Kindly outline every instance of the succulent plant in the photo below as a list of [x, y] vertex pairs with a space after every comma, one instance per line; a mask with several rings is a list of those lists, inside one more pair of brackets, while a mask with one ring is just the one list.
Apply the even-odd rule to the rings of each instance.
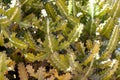
[[0, 80], [40, 80], [98, 80], [120, 80], [120, 69], [119, 65], [120, 57], [120, 26], [120, 0], [0, 0]]

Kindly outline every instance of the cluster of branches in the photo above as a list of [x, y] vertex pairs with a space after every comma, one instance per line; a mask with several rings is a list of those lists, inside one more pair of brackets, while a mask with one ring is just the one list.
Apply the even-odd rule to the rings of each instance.
[[[78, 80], [89, 80], [87, 79], [94, 80], [116, 80], [120, 78], [120, 69], [119, 65], [120, 57], [120, 53], [117, 49], [119, 48], [120, 36], [119, 38], [120, 32], [120, 23], [119, 19], [120, 15], [119, 13], [120, 9], [120, 0], [115, 1], [113, 0], [24, 0], [16, 0], [10, 1], [2, 0], [0, 4], [0, 80], [18, 79], [23, 80], [32, 80], [36, 79], [41, 80], [56, 80], [54, 79], [63, 80], [71, 80], [69, 79]], [[12, 76], [10, 72], [15, 75]]]

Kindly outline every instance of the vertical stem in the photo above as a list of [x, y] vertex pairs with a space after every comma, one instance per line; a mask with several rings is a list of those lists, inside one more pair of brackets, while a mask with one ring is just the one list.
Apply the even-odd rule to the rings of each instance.
[[49, 41], [48, 45], [50, 49], [50, 50], [53, 54], [53, 49], [50, 36], [49, 23], [49, 19], [47, 17], [47, 31], [48, 43]]
[[86, 80], [86, 78], [90, 72], [90, 71], [92, 68], [94, 62], [94, 58], [93, 58], [90, 64], [90, 66], [88, 70], [84, 76], [81, 80]]
[[90, 34], [92, 35], [93, 30], [94, 26], [93, 27], [94, 19], [94, 6], [95, 0], [89, 0], [89, 9], [91, 17], [91, 23]]
[[72, 2], [73, 8], [73, 15], [76, 16], [76, 9], [75, 4], [75, 0], [72, 0], [73, 4]]

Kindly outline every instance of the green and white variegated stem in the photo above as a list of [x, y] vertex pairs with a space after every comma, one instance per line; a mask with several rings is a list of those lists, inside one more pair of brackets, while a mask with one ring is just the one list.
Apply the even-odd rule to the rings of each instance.
[[73, 10], [73, 15], [76, 16], [77, 10], [76, 12], [76, 7], [75, 2], [77, 1], [73, 0], [72, 0]]
[[97, 41], [95, 41], [94, 45], [90, 52], [90, 55], [85, 59], [84, 64], [85, 65], [86, 65], [94, 59], [95, 55], [99, 53], [100, 47], [100, 43]]
[[63, 17], [65, 17], [69, 20], [67, 21], [71, 21], [69, 22], [74, 25], [79, 23], [79, 19], [73, 16], [69, 16], [68, 14], [68, 10], [67, 7], [62, 0], [56, 0], [56, 4], [59, 9], [61, 14], [65, 16]]
[[91, 17], [91, 21], [90, 30], [90, 35], [91, 35], [95, 34], [96, 26], [94, 24], [94, 18], [95, 14], [94, 16], [95, 12], [95, 0], [89, 0], [89, 4], [88, 5], [89, 9], [89, 13]]
[[51, 55], [50, 62], [53, 66], [60, 70], [64, 71], [68, 71], [67, 70], [69, 67], [69, 61], [67, 59], [69, 58], [67, 56], [61, 55], [56, 52], [55, 53]]
[[95, 0], [89, 0], [89, 11], [92, 18], [92, 21], [94, 21], [94, 8]]
[[6, 61], [7, 57], [5, 53], [0, 52], [0, 80], [6, 80], [4, 78], [4, 74], [7, 70], [7, 66]]
[[69, 43], [73, 42], [77, 41], [80, 36], [80, 35], [82, 32], [84, 26], [82, 25], [84, 24], [78, 24], [74, 34], [72, 34], [74, 35], [70, 37], [72, 37], [69, 42], [71, 42]]
[[12, 33], [11, 37], [9, 39], [12, 44], [13, 45], [18, 48], [24, 50], [22, 49], [27, 49], [28, 47], [28, 46], [24, 41], [20, 40], [19, 39], [15, 37], [16, 33]]
[[61, 43], [60, 48], [62, 49], [66, 48], [72, 43], [77, 41], [81, 34], [84, 27], [84, 25], [83, 24], [79, 24], [75, 26], [75, 27], [68, 36], [68, 41], [64, 41], [66, 42]]
[[12, 45], [13, 45], [18, 48], [24, 50], [22, 49], [27, 49], [28, 47], [28, 43], [27, 45], [24, 41], [20, 40], [19, 39], [15, 37], [16, 33], [12, 33], [12, 35], [9, 35], [9, 34], [6, 29], [2, 27], [1, 33], [6, 37], [8, 38]]
[[75, 0], [69, 0], [68, 5], [68, 13], [69, 15], [73, 15], [76, 16], [76, 9], [75, 4]]
[[54, 20], [52, 21], [56, 21], [58, 16], [56, 11], [52, 5], [53, 4], [47, 3], [46, 2], [45, 8], [47, 12], [47, 14]]
[[114, 28], [114, 29], [110, 38], [110, 40], [107, 46], [105, 51], [103, 53], [101, 57], [102, 58], [106, 58], [109, 54], [113, 52], [116, 47], [118, 43], [120, 31], [118, 30], [120, 29], [118, 25], [117, 24]]
[[111, 11], [111, 15], [114, 19], [116, 17], [120, 17], [119, 10], [120, 12], [120, 0], [115, 0], [115, 2]]
[[119, 65], [119, 61], [117, 59], [112, 69], [110, 69], [110, 71], [105, 73], [104, 75], [103, 73], [103, 78], [99, 80], [110, 80], [110, 79], [114, 73], [115, 73], [119, 66], [117, 65]]
[[68, 67], [67, 71], [71, 71], [75, 70], [78, 65], [79, 64], [75, 61], [76, 59], [76, 57], [74, 53], [69, 51], [68, 58], [69, 56], [69, 69]]
[[81, 80], [86, 80], [86, 78], [91, 71], [92, 67], [93, 67], [94, 59], [95, 58], [93, 58], [87, 71]]
[[67, 16], [68, 15], [68, 11], [67, 7], [64, 3], [63, 0], [56, 0], [56, 4], [58, 8], [62, 11], [63, 15]]
[[1, 22], [1, 24], [5, 24], [13, 20], [15, 16], [16, 16], [19, 9], [19, 7], [16, 7], [11, 17], [10, 18], [10, 19], [5, 20], [7, 21]]
[[29, 62], [41, 61], [46, 60], [44, 59], [48, 58], [49, 55], [47, 54], [41, 53], [37, 53], [37, 55], [35, 55], [32, 53], [26, 53], [28, 54], [24, 54], [26, 60], [31, 61]]
[[115, 18], [118, 17], [119, 17], [119, 13], [120, 9], [119, 11], [120, 7], [120, 0], [116, 0], [114, 4], [110, 14], [112, 15], [108, 18], [108, 20], [105, 24], [103, 29], [102, 29], [100, 33], [108, 38], [109, 38], [109, 36], [111, 33], [115, 23]]
[[49, 23], [49, 19], [47, 19], [47, 34], [48, 42], [48, 46], [51, 52], [52, 53], [53, 53], [53, 49], [51, 40], [50, 35], [50, 28]]
[[105, 25], [104, 26], [100, 32], [101, 34], [106, 36], [108, 38], [113, 28], [115, 20], [114, 22], [114, 18], [110, 18], [112, 17], [108, 18], [109, 19], [105, 21]]
[[7, 38], [9, 38], [9, 34], [5, 27], [1, 27], [1, 34], [2, 34]]
[[72, 14], [73, 4], [72, 6], [73, 0], [69, 0], [68, 5], [68, 13], [69, 15]]

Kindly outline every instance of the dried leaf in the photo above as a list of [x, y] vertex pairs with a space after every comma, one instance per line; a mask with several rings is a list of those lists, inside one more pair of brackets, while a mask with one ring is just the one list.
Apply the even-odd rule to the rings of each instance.
[[18, 71], [20, 79], [21, 80], [28, 80], [28, 75], [24, 64], [23, 63], [19, 63], [18, 66]]
[[44, 80], [46, 72], [45, 73], [45, 68], [41, 67], [40, 66], [36, 73], [36, 76], [38, 80]]
[[32, 66], [31, 65], [27, 65], [26, 67], [27, 71], [30, 75], [31, 76], [37, 78], [34, 70]]

